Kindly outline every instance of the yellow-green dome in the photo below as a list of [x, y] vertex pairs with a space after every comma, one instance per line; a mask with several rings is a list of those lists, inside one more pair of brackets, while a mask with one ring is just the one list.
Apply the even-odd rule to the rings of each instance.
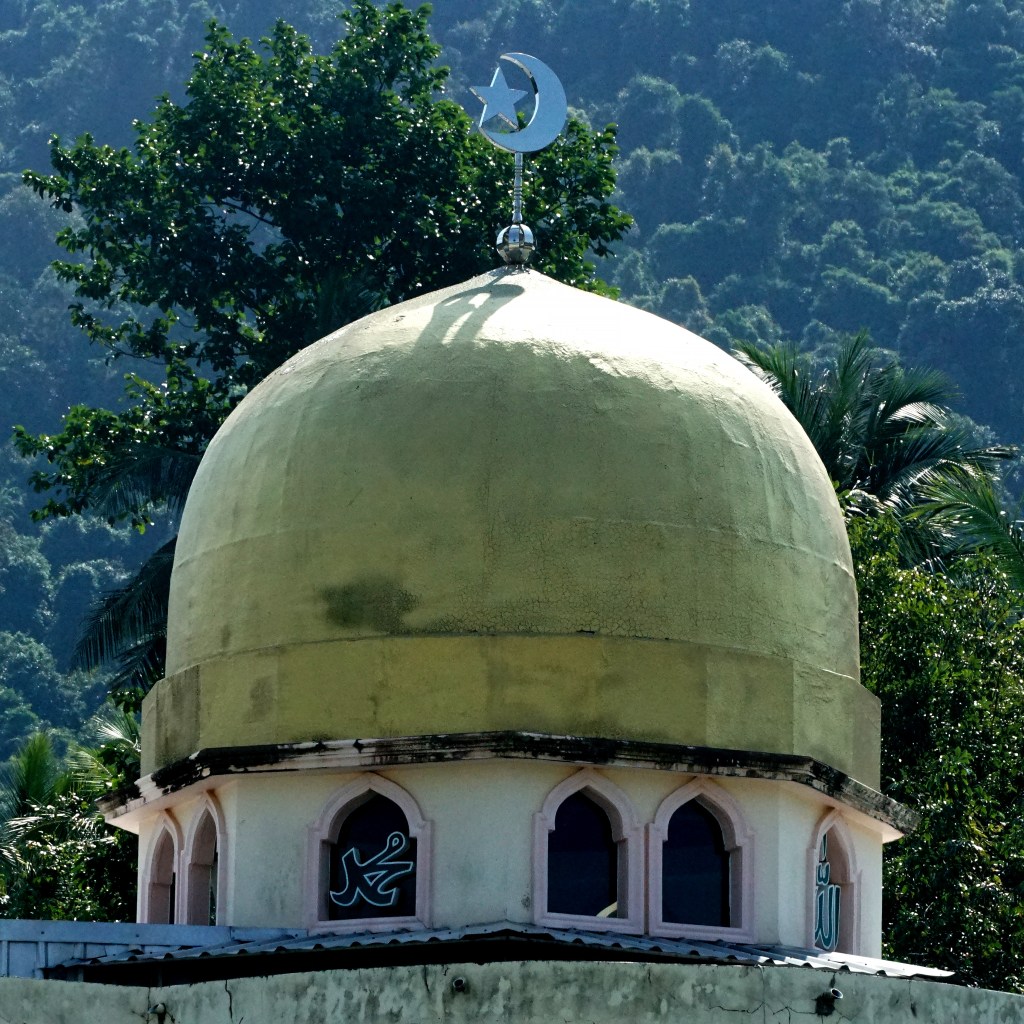
[[877, 784], [878, 706], [858, 682], [856, 593], [843, 520], [826, 474], [805, 434], [768, 388], [728, 355], [677, 325], [529, 272], [498, 271], [370, 315], [303, 350], [254, 390], [223, 425], [205, 455], [184, 511], [172, 583], [166, 677], [147, 700], [143, 719], [147, 771], [204, 747], [501, 730], [622, 738], [812, 755], [872, 785]]

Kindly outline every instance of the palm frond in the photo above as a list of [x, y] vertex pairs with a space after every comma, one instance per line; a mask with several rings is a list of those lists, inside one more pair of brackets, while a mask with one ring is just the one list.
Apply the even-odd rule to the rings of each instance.
[[113, 661], [123, 660], [125, 653], [151, 641], [154, 636], [163, 636], [166, 628], [167, 606], [176, 540], [172, 539], [151, 555], [129, 582], [105, 595], [88, 613], [72, 656], [73, 667], [92, 669]]
[[761, 379], [792, 409], [801, 409], [810, 381], [809, 362], [793, 345], [778, 345], [763, 347], [752, 341], [738, 341], [733, 352], [741, 362]]
[[63, 770], [48, 735], [40, 732], [30, 736], [0, 771], [0, 885], [5, 885], [7, 874], [23, 869], [21, 820], [70, 791], [74, 787], [70, 775]]
[[913, 410], [924, 419], [931, 416], [940, 417], [945, 415], [945, 409], [958, 398], [957, 390], [946, 374], [936, 370], [916, 367], [906, 368], [894, 362], [880, 367], [875, 375], [874, 386], [878, 403], [883, 407], [889, 417], [896, 415], [906, 415], [908, 410]]
[[811, 439], [828, 467], [828, 462], [822, 452], [831, 449], [834, 432], [827, 417], [823, 413], [823, 401], [826, 397], [820, 388], [813, 387], [813, 369], [810, 359], [801, 353], [792, 345], [778, 345], [763, 347], [748, 341], [737, 342], [734, 353], [741, 362], [770, 387], [794, 416]]
[[873, 447], [865, 449], [864, 483], [891, 511], [904, 515], [924, 500], [926, 490], [944, 480], [959, 482], [991, 476], [997, 472], [1003, 463], [1016, 457], [1016, 449], [1010, 446], [997, 445], [975, 448], [973, 435], [964, 428], [947, 424], [944, 420], [925, 425], [909, 427], [879, 437]]
[[946, 478], [959, 480], [989, 473], [994, 467], [994, 461], [989, 459], [987, 451], [966, 448], [969, 439], [956, 429], [950, 431], [916, 427], [885, 441], [870, 453], [870, 463], [866, 468], [864, 484], [894, 511], [903, 514], [922, 500], [924, 489]]
[[0, 819], [6, 821], [25, 814], [33, 807], [48, 803], [56, 796], [67, 792], [71, 786], [71, 779], [63, 769], [47, 734], [40, 732], [29, 737], [5, 766], [0, 771]]
[[116, 669], [107, 681], [107, 688], [112, 700], [122, 709], [133, 712], [138, 711], [143, 697], [164, 674], [166, 649], [166, 621], [151, 632], [139, 637], [135, 643], [118, 652]]
[[[935, 489], [946, 488], [949, 497], [958, 487], [967, 491], [990, 483], [1003, 464], [1017, 455], [1015, 447], [1003, 445], [978, 446], [974, 431], [958, 424], [947, 408], [957, 391], [945, 374], [929, 369], [904, 369], [892, 354], [873, 347], [866, 332], [842, 340], [828, 357], [814, 364], [790, 345], [761, 348], [748, 342], [737, 347], [737, 356], [767, 382], [803, 426], [837, 488], [847, 517], [888, 512], [901, 523], [900, 552], [905, 564], [937, 564], [958, 546], [982, 543], [982, 534], [971, 534], [966, 512], [954, 516], [952, 504], [939, 513]], [[925, 505], [935, 514], [916, 514]]]
[[81, 792], [98, 796], [116, 789], [125, 782], [137, 780], [141, 751], [140, 724], [137, 716], [109, 704], [96, 714], [88, 723], [99, 741], [97, 746], [71, 745], [66, 758], [69, 769]]
[[943, 480], [929, 488], [926, 499], [913, 514], [916, 519], [945, 528], [953, 541], [951, 554], [961, 554], [980, 551], [990, 553], [1015, 589], [1024, 590], [1024, 523], [1018, 517], [1011, 518], [1002, 507], [990, 480], [983, 478], [973, 478], [965, 481]]
[[148, 443], [130, 446], [96, 472], [90, 500], [91, 507], [99, 514], [113, 521], [129, 517], [138, 509], [155, 504], [164, 504], [174, 516], [180, 514], [201, 458], [200, 454]]

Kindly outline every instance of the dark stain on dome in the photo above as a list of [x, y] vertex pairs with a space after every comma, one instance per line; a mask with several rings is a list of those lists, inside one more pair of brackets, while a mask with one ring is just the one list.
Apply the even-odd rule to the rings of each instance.
[[319, 595], [326, 607], [326, 618], [334, 625], [347, 630], [367, 628], [377, 633], [395, 634], [412, 632], [404, 623], [404, 617], [418, 605], [417, 599], [394, 579], [382, 575], [366, 576], [343, 585], [322, 588]]

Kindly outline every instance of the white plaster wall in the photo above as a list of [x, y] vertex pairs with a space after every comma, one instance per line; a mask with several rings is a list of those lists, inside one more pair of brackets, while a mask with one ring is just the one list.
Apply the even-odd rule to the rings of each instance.
[[[219, 855], [224, 863], [224, 869], [221, 875], [222, 884], [218, 892], [220, 907], [218, 918], [219, 922], [228, 922], [238, 917], [237, 895], [237, 886], [233, 880], [239, 878], [240, 864], [248, 852], [239, 846], [239, 832], [237, 824], [239, 813], [239, 785], [232, 780], [216, 788], [215, 794], [224, 817], [227, 839], [219, 851]], [[191, 808], [191, 814], [200, 813], [197, 804]]]
[[[813, 944], [814, 911], [813, 900], [814, 884], [813, 865], [817, 858], [817, 843], [813, 841], [814, 833], [824, 817], [839, 808], [845, 837], [850, 842], [857, 893], [856, 913], [859, 942], [856, 952], [871, 957], [881, 957], [882, 905], [882, 843], [877, 825], [864, 815], [844, 810], [836, 801], [825, 798], [806, 787], [790, 783], [783, 783], [777, 785], [781, 794], [777, 833], [778, 893], [791, 895], [793, 912], [778, 913], [778, 943], [799, 946], [809, 946]], [[786, 906], [779, 898], [779, 911]]]
[[[532, 922], [534, 817], [553, 788], [581, 769], [556, 762], [492, 759], [392, 768], [378, 773], [408, 792], [432, 827], [431, 926], [443, 928], [505, 920]], [[337, 791], [364, 773], [357, 771], [326, 770], [301, 772], [268, 772], [237, 776], [214, 790], [226, 822], [226, 879], [220, 896], [225, 925], [306, 928], [311, 924], [307, 863], [310, 828]], [[755, 841], [745, 869], [753, 872], [753, 931], [758, 942], [808, 946], [812, 935], [813, 866], [809, 855], [818, 823], [839, 804], [809, 788], [791, 783], [723, 777], [707, 781], [727, 792], [739, 806]], [[882, 826], [849, 809], [841, 809], [859, 876], [859, 933], [855, 953], [880, 956]], [[642, 826], [653, 821], [662, 800], [695, 777], [661, 770], [613, 767], [597, 770], [627, 795]], [[186, 837], [204, 806], [196, 792], [180, 792], [169, 811]], [[140, 827], [143, 876], [161, 820], [155, 815]], [[179, 869], [179, 906], [185, 905], [182, 881], [187, 873]]]
[[[474, 764], [425, 766], [388, 772], [387, 776], [414, 795], [424, 816], [434, 822], [433, 924], [438, 927], [506, 920], [531, 922], [532, 852], [532, 820], [545, 794], [565, 776], [562, 766], [549, 764], [517, 765], [493, 761]], [[533, 769], [510, 773], [508, 767]]]

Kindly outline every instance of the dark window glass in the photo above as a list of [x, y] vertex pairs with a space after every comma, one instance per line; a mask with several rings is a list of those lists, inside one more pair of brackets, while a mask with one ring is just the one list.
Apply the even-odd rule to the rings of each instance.
[[725, 927], [730, 925], [730, 854], [725, 850], [722, 830], [712, 814], [693, 800], [677, 810], [671, 818], [663, 851], [663, 894], [662, 917], [666, 922]]
[[410, 837], [406, 817], [398, 806], [377, 793], [347, 814], [339, 829], [337, 841], [330, 846], [330, 881], [327, 899], [329, 920], [340, 920], [416, 915], [415, 888], [416, 840]]
[[592, 916], [619, 917], [617, 904], [618, 850], [612, 834], [611, 824], [604, 810], [581, 792], [565, 799], [557, 811], [554, 831], [550, 833], [548, 843], [548, 912]]
[[209, 875], [209, 887], [207, 924], [216, 926], [217, 912], [218, 880], [219, 855], [216, 845], [213, 851], [213, 857]]
[[176, 889], [176, 875], [174, 869], [174, 854], [173, 841], [165, 830], [158, 840], [152, 863], [150, 886], [149, 922], [175, 924]]
[[189, 887], [188, 896], [187, 924], [216, 924], [217, 866], [218, 860], [216, 826], [210, 812], [205, 812], [202, 822], [196, 831], [193, 848], [192, 861], [188, 870]]

